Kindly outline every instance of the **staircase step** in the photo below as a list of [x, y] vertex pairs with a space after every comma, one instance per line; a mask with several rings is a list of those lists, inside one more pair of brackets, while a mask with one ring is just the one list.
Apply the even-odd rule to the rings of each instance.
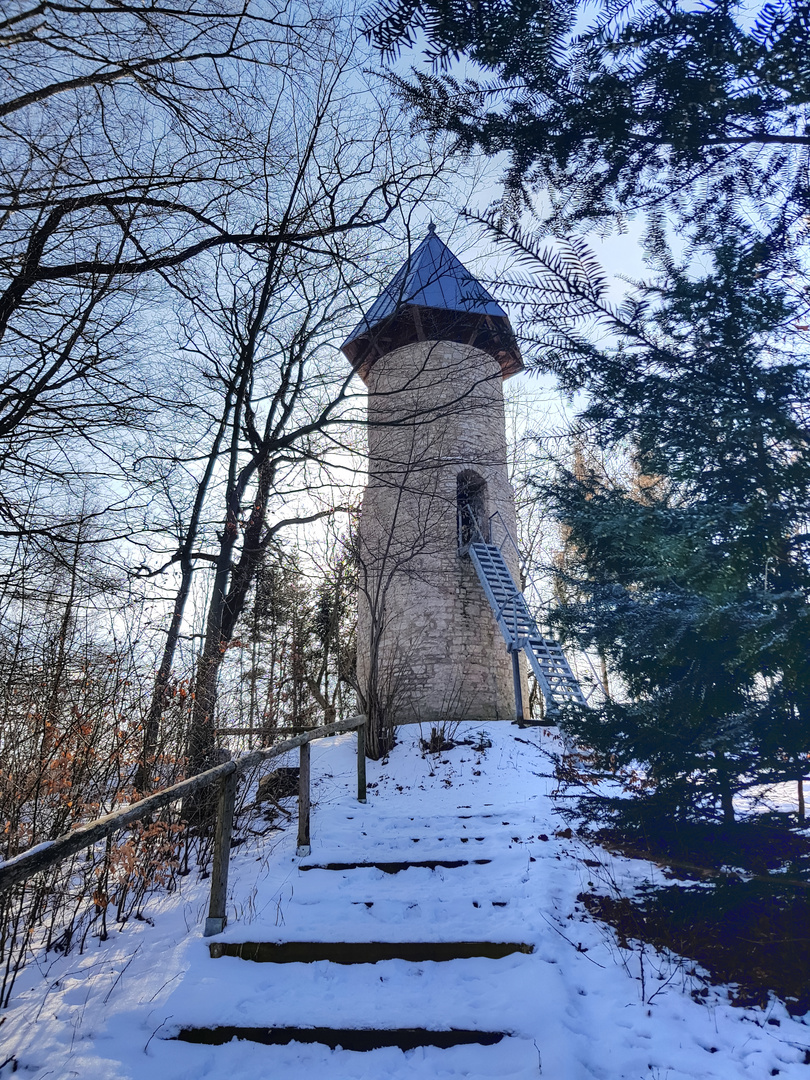
[[413, 963], [438, 962], [476, 958], [498, 959], [517, 953], [532, 954], [533, 945], [519, 942], [462, 941], [422, 942], [310, 942], [306, 941], [268, 942], [224, 942], [210, 942], [209, 951], [212, 958], [227, 956], [263, 963], [309, 963], [323, 961], [344, 965], [371, 964], [389, 960], [402, 960]]
[[485, 865], [492, 861], [486, 858], [472, 860], [458, 859], [454, 860], [428, 859], [417, 861], [402, 861], [398, 862], [386, 861], [350, 862], [334, 862], [319, 864], [299, 864], [299, 870], [304, 871], [316, 870], [343, 871], [358, 869], [378, 869], [389, 874], [395, 874], [411, 868], [427, 868], [433, 870], [438, 868], [449, 869], [471, 865]]
[[406, 1052], [426, 1045], [443, 1049], [468, 1044], [491, 1045], [498, 1043], [510, 1033], [457, 1029], [436, 1031], [420, 1028], [408, 1028], [379, 1030], [360, 1028], [351, 1029], [278, 1027], [243, 1027], [227, 1025], [214, 1028], [189, 1028], [181, 1030], [174, 1038], [183, 1042], [211, 1045], [224, 1045], [233, 1039], [248, 1040], [266, 1045], [285, 1045], [291, 1042], [323, 1044], [331, 1048], [363, 1052], [394, 1046]]

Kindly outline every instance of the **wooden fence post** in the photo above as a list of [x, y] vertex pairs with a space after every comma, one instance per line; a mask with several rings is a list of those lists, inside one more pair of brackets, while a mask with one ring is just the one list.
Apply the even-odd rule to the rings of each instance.
[[366, 782], [366, 775], [365, 722], [357, 728], [357, 798], [360, 803], [366, 803], [367, 799]]
[[238, 772], [235, 766], [233, 770], [221, 778], [214, 842], [209, 911], [204, 930], [204, 936], [211, 936], [222, 932], [227, 922], [226, 908], [229, 862], [236, 793], [238, 780]]
[[299, 790], [298, 803], [298, 839], [297, 856], [307, 856], [311, 854], [310, 835], [310, 764], [311, 758], [309, 742], [303, 742], [300, 747]]

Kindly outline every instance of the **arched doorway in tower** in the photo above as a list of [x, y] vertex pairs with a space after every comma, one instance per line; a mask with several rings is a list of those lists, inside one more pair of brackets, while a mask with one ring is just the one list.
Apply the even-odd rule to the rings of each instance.
[[471, 543], [487, 538], [488, 527], [487, 514], [487, 482], [478, 474], [471, 470], [464, 470], [457, 475], [457, 506], [458, 540], [460, 552], [465, 552]]

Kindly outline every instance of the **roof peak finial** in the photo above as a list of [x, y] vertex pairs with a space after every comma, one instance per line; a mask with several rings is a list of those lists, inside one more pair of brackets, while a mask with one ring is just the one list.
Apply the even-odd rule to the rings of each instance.
[[428, 225], [428, 234], [434, 234], [436, 230], [435, 222], [431, 219]]

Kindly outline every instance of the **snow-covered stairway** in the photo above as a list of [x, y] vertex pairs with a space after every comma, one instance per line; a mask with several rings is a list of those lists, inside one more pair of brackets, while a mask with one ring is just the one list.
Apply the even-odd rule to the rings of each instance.
[[[670, 881], [659, 868], [583, 846], [562, 818], [546, 749], [563, 747], [555, 736], [502, 723], [486, 726], [492, 746], [479, 753], [469, 742], [434, 757], [420, 751], [418, 729], [404, 727], [388, 762], [369, 762], [369, 805], [359, 808], [355, 800], [355, 741], [351, 735], [314, 744], [312, 856], [297, 859], [295, 828], [236, 844], [231, 864], [228, 927], [215, 940], [225, 948], [247, 942], [388, 945], [432, 943], [436, 949], [481, 942], [531, 945], [533, 952], [439, 960], [405, 958], [342, 964], [333, 959], [258, 962], [227, 955], [212, 959], [203, 932], [209, 885], [189, 874], [177, 892], [149, 899], [141, 917], [66, 955], [53, 954], [23, 970], [0, 1028], [0, 1079], [67, 1080], [503, 1080], [757, 1080], [774, 1075], [797, 1080], [807, 1074], [807, 1025], [774, 1001], [764, 1010], [745, 1008], [691, 974], [691, 963], [637, 948], [617, 949], [614, 934], [587, 916], [582, 893], [627, 890]], [[218, 1030], [225, 1043], [183, 1041], [180, 1032]], [[482, 729], [464, 724], [457, 736], [477, 741]], [[376, 1033], [388, 1033], [389, 1045], [373, 1042]]]
[[[340, 842], [298, 863], [284, 925], [232, 926], [218, 941], [210, 943], [212, 985], [221, 967], [227, 985], [240, 984], [238, 1016], [229, 1008], [224, 1023], [184, 1026], [173, 1037], [192, 1044], [223, 1045], [235, 1039], [275, 1048], [300, 1043], [357, 1054], [386, 1050], [436, 1056], [463, 1056], [465, 1075], [537, 1075], [537, 1050], [515, 1027], [514, 1018], [486, 1001], [509, 997], [508, 985], [534, 950], [521, 938], [519, 922], [512, 917], [501, 844], [504, 825], [490, 815], [452, 813], [439, 817], [381, 815], [370, 808], [353, 808], [344, 818], [343, 836], [352, 837], [348, 825], [357, 821], [362, 858], [352, 862]], [[480, 877], [496, 864], [492, 880]]]
[[[379, 1077], [397, 1061], [405, 1071], [414, 1054], [422, 1063], [419, 1075], [534, 1078], [538, 1076], [538, 1051], [532, 1031], [536, 1000], [515, 1001], [514, 986], [525, 986], [537, 964], [532, 940], [526, 940], [524, 903], [527, 857], [514, 830], [508, 803], [480, 806], [464, 801], [450, 778], [432, 775], [441, 762], [428, 756], [418, 758], [424, 774], [415, 785], [404, 778], [399, 794], [375, 805], [378, 792], [371, 786], [368, 806], [360, 806], [350, 797], [337, 798], [329, 809], [320, 795], [311, 857], [286, 856], [282, 880], [259, 882], [248, 918], [235, 918], [215, 941], [206, 941], [212, 959], [203, 979], [161, 1035], [195, 1053], [208, 1053], [230, 1077], [235, 1058], [261, 1062], [268, 1076], [281, 1069], [288, 1076], [292, 1055], [338, 1056], [350, 1070], [339, 1075]], [[482, 758], [471, 746], [454, 748], [452, 758], [472, 767]]]

